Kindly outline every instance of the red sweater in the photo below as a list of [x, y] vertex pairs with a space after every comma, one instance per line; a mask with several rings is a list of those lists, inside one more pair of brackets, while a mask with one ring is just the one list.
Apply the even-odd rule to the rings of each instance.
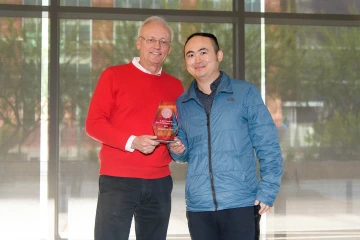
[[132, 152], [125, 151], [125, 146], [130, 136], [150, 135], [154, 135], [152, 124], [160, 101], [175, 101], [178, 96], [184, 91], [181, 81], [162, 71], [160, 76], [153, 75], [142, 72], [131, 63], [122, 65], [109, 67], [102, 73], [96, 87], [90, 104], [86, 122], [86, 131], [88, 135], [101, 143], [101, 149], [99, 154], [100, 162], [100, 169], [99, 174], [104, 175], [150, 179], [160, 178], [170, 175], [169, 163], [172, 161], [165, 144], [160, 144], [151, 155], [145, 155], [136, 150]]

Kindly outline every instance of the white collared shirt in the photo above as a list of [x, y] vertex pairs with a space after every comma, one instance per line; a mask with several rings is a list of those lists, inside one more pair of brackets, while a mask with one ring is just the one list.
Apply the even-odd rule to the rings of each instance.
[[[151, 74], [152, 74], [151, 72], [147, 70], [141, 65], [140, 65], [139, 61], [140, 63], [140, 57], [134, 57], [132, 61], [132, 64], [140, 70], [146, 73]], [[162, 69], [161, 67], [159, 71], [156, 75], [159, 76], [161, 75]]]

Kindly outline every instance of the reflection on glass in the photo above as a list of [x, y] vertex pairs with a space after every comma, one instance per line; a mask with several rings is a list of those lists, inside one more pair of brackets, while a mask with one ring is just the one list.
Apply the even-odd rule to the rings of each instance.
[[[287, 26], [268, 25], [265, 29], [266, 41], [265, 58], [266, 68], [266, 104], [279, 130], [281, 146], [283, 150], [285, 169], [281, 190], [278, 198], [275, 203], [274, 214], [269, 217], [267, 222], [269, 231], [276, 233], [297, 231], [330, 231], [337, 227], [337, 230], [359, 229], [358, 223], [350, 219], [355, 219], [360, 206], [357, 202], [360, 196], [355, 190], [359, 188], [360, 176], [357, 172], [360, 166], [360, 131], [359, 127], [360, 117], [359, 99], [360, 85], [360, 65], [358, 64], [360, 44], [358, 40], [359, 27], [347, 27]], [[260, 25], [246, 25], [246, 79], [253, 82], [259, 86], [259, 69], [261, 64], [260, 53]], [[340, 215], [349, 220], [345, 226], [334, 226], [333, 222], [337, 220]], [[295, 219], [296, 224], [285, 224], [285, 218]], [[330, 208], [332, 214], [328, 215]]]
[[42, 5], [42, 0], [0, 0], [0, 4], [6, 4], [23, 5]]
[[194, 1], [184, 0], [169, 0], [165, 1], [161, 0], [151, 0], [153, 1], [145, 0], [112, 0], [108, 1], [98, 0], [61, 0], [60, 2], [61, 6], [82, 6], [105, 7], [130, 8], [156, 9], [172, 9], [191, 10], [228, 11], [232, 11], [232, 0], [198, 0]]
[[245, 0], [245, 11], [252, 12], [261, 12], [261, 2], [265, 1], [265, 12], [288, 13], [305, 13], [328, 14], [358, 14], [360, 9], [360, 2], [357, 0], [343, 0], [339, 1], [317, 0], [295, 0], [297, 1], [290, 0]]
[[[36, 229], [40, 229], [39, 222], [33, 219], [40, 219], [40, 206], [39, 202], [40, 190], [40, 164], [39, 160], [40, 154], [40, 118], [41, 108], [40, 101], [41, 91], [41, 19], [15, 18], [0, 18], [0, 50], [1, 54], [0, 61], [0, 207], [0, 225], [2, 230], [0, 234], [0, 239], [23, 239], [36, 237], [28, 235]], [[27, 224], [19, 224], [19, 215], [21, 211], [21, 220]]]
[[[60, 0], [60, 5], [63, 6], [74, 6], [87, 7], [91, 6], [91, 3], [92, 5], [93, 0]], [[98, 2], [100, 1], [95, 1], [94, 2]]]

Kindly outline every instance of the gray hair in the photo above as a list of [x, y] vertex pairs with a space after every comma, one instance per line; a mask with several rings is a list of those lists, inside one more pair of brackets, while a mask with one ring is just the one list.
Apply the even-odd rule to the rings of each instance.
[[172, 42], [174, 35], [174, 33], [172, 27], [168, 24], [164, 18], [157, 16], [152, 16], [144, 20], [138, 30], [138, 37], [140, 37], [143, 27], [149, 23], [153, 22], [157, 22], [162, 24], [170, 31], [171, 37], [171, 42]]

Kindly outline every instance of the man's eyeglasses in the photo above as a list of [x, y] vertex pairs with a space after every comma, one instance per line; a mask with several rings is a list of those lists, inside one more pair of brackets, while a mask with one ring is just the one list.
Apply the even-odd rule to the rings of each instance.
[[138, 36], [141, 38], [145, 40], [147, 44], [152, 45], [157, 43], [158, 41], [160, 44], [160, 45], [165, 47], [170, 46], [171, 42], [169, 42], [163, 39], [158, 40], [153, 38], [145, 38], [141, 36]]

